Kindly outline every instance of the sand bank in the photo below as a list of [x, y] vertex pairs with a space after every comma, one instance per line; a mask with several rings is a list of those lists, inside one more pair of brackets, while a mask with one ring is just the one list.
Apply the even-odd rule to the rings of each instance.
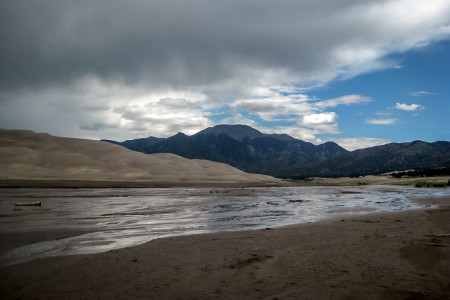
[[[273, 229], [188, 236], [160, 239], [138, 246], [99, 254], [49, 258], [7, 267], [0, 269], [1, 294], [3, 299], [29, 298], [62, 299], [133, 299], [137, 298], [152, 299], [405, 299], [441, 299], [450, 298], [450, 198], [437, 200], [440, 207], [436, 209], [416, 210], [394, 213], [374, 214], [357, 217], [352, 216], [320, 222]], [[27, 238], [40, 239], [38, 234], [19, 234], [12, 236], [1, 235], [2, 247], [6, 249], [8, 244], [25, 244]], [[40, 234], [43, 240], [76, 233], [48, 232]]]

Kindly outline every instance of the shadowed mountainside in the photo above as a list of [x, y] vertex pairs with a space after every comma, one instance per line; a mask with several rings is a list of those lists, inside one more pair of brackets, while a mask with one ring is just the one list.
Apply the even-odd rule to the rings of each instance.
[[413, 169], [433, 169], [450, 167], [450, 142], [443, 141], [430, 143], [419, 141], [404, 143], [394, 143], [352, 151], [334, 159], [325, 161], [321, 163], [305, 169], [293, 168], [286, 170], [283, 177], [306, 177], [310, 176], [335, 177], [343, 177], [347, 176], [351, 177], [360, 176], [371, 174], [380, 174], [388, 172]]
[[354, 151], [350, 152], [333, 142], [316, 145], [293, 138], [285, 134], [265, 134], [255, 129], [245, 125], [218, 125], [206, 129], [191, 136], [180, 133], [168, 138], [158, 138], [152, 137], [121, 142], [108, 141], [138, 151], [149, 153], [173, 153], [191, 159], [206, 159], [229, 164], [244, 171], [286, 178], [300, 178], [316, 176], [327, 177], [357, 176], [411, 169], [429, 169], [450, 166], [450, 142], [440, 142], [430, 143], [419, 141], [407, 143], [393, 143]]
[[108, 141], [121, 145], [130, 149], [147, 153], [173, 153], [191, 159], [205, 159], [229, 164], [247, 172], [265, 174], [273, 176], [279, 176], [286, 170], [293, 167], [303, 168], [328, 160], [349, 152], [332, 141], [317, 146], [291, 137], [285, 134], [265, 134], [245, 125], [218, 125], [199, 132], [191, 136], [180, 133], [168, 138], [162, 139], [151, 137], [144, 139], [131, 140], [120, 142]]

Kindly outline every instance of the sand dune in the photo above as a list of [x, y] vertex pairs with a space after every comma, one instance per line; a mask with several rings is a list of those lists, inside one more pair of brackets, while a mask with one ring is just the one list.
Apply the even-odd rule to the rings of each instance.
[[246, 173], [228, 165], [204, 160], [189, 160], [173, 154], [155, 154], [149, 155], [129, 150], [123, 147], [105, 142], [83, 139], [56, 137], [48, 134], [29, 131], [0, 129], [0, 179], [29, 179], [104, 181], [135, 181], [160, 182], [276, 182], [276, 179], [268, 176]]

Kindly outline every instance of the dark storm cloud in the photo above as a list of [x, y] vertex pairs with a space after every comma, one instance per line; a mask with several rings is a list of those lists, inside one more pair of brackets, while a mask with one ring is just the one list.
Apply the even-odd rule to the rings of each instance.
[[282, 68], [299, 72], [308, 72], [327, 66], [329, 58], [326, 46], [330, 46], [340, 39], [348, 24], [333, 26], [332, 12], [343, 6], [360, 2], [355, 0], [335, 1], [256, 1], [250, 0], [228, 1], [179, 0], [161, 1], [120, 1], [116, 0], [84, 1], [47, 0], [27, 1], [6, 0], [1, 2], [0, 61], [2, 67], [0, 81], [2, 87], [45, 84], [49, 82], [65, 83], [90, 74], [106, 79], [118, 79], [130, 82], [151, 82], [155, 84], [179, 86], [207, 84], [233, 76], [243, 67], [254, 68]]
[[237, 108], [242, 109], [253, 112], [270, 112], [274, 111], [274, 105], [271, 103], [264, 102], [258, 101], [260, 102], [246, 102], [240, 103], [236, 105]]
[[167, 98], [160, 99], [158, 103], [159, 107], [164, 107], [169, 109], [173, 109], [180, 110], [188, 108], [189, 109], [200, 109], [202, 108], [200, 104], [198, 103], [193, 103], [185, 99], [177, 98], [178, 99], [169, 98], [165, 97]]
[[88, 124], [84, 124], [79, 126], [79, 129], [90, 131], [98, 131], [109, 128], [118, 128], [118, 125], [114, 124], [108, 124], [101, 122], [94, 122], [96, 123]]
[[[238, 122], [257, 125], [257, 119], [244, 119], [257, 116], [266, 122], [284, 121], [295, 125], [276, 129], [312, 141], [318, 141], [314, 134], [337, 133], [337, 115], [329, 115], [336, 106], [369, 102], [365, 95], [342, 95], [320, 102], [300, 93], [307, 93], [311, 88], [325, 85], [335, 78], [346, 79], [363, 73], [386, 68], [400, 68], [399, 62], [384, 60], [388, 54], [400, 53], [447, 38], [450, 33], [450, 2], [445, 0], [291, 0], [11, 0], [0, 0], [0, 127], [32, 129], [68, 136], [127, 139], [144, 135], [170, 136], [180, 129], [191, 134], [219, 122]], [[335, 117], [326, 129], [321, 122], [304, 124], [304, 116]], [[244, 111], [230, 118], [224, 111]], [[298, 126], [308, 126], [299, 133]]]

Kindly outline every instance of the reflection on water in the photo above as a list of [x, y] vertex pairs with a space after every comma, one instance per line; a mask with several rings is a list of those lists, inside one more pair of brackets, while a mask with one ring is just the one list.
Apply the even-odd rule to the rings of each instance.
[[[156, 238], [181, 235], [225, 231], [267, 228], [316, 221], [342, 214], [357, 214], [381, 211], [397, 211], [422, 207], [410, 202], [407, 197], [433, 197], [450, 195], [450, 189], [419, 189], [411, 187], [385, 186], [366, 186], [362, 187], [285, 187], [234, 189], [182, 188], [160, 189], [0, 189], [0, 232], [29, 232], [64, 229], [71, 230], [85, 230], [91, 232], [82, 235], [34, 244], [16, 249], [2, 257], [2, 265], [13, 264], [30, 260], [40, 257], [92, 253], [100, 252], [140, 244]], [[41, 201], [42, 207], [28, 207], [14, 208], [14, 202]]]

